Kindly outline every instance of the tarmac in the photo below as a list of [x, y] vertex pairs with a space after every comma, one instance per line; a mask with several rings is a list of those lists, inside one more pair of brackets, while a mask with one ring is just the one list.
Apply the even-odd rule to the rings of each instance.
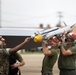
[[[21, 54], [25, 62], [25, 65], [21, 67], [20, 66], [21, 74], [22, 75], [41, 75], [41, 72], [42, 62], [44, 55], [42, 54]], [[59, 75], [59, 71], [57, 65], [57, 61], [54, 66], [53, 71], [54, 75]]]

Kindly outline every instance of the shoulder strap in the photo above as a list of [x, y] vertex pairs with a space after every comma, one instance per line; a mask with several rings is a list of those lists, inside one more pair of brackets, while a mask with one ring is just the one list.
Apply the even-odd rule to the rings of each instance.
[[19, 71], [19, 75], [21, 75], [21, 71], [19, 67], [18, 69]]

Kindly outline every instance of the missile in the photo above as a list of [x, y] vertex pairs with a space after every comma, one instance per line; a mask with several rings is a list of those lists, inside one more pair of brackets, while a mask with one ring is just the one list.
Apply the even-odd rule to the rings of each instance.
[[45, 39], [53, 37], [53, 36], [63, 34], [65, 31], [70, 32], [72, 31], [72, 26], [66, 26], [68, 27], [60, 28], [59, 29], [48, 33], [45, 37]]
[[43, 40], [47, 40], [48, 38], [52, 38], [54, 36], [59, 35], [64, 33], [65, 31], [70, 32], [72, 31], [72, 27], [75, 25], [70, 25], [72, 26], [68, 26], [63, 28], [56, 27], [49, 29], [45, 29], [37, 33], [33, 36], [34, 42], [38, 42], [39, 43], [43, 41]]
[[34, 34], [30, 37], [33, 38], [38, 35], [42, 35], [40, 36], [45, 37], [48, 33], [59, 29], [58, 27], [53, 27], [55, 28], [47, 29], [42, 29], [44, 30], [34, 32]]
[[53, 27], [55, 28], [48, 29], [44, 29], [40, 31], [36, 31], [31, 37], [33, 40], [34, 38], [34, 42], [39, 42], [37, 43], [42, 42], [43, 39], [45, 39], [45, 37], [48, 33], [59, 29], [58, 27]]

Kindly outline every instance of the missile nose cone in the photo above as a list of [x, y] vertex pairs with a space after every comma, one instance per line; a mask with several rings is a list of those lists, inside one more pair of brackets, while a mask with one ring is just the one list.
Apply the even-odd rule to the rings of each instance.
[[34, 37], [34, 42], [38, 43], [42, 42], [42, 36], [40, 35], [38, 35]]

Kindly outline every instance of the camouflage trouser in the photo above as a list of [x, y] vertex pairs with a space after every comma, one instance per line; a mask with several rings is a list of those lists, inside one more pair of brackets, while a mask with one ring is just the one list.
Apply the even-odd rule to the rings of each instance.
[[50, 71], [46, 71], [42, 72], [42, 75], [52, 75], [54, 74]]
[[60, 70], [60, 74], [58, 75], [76, 75], [76, 69], [69, 69], [71, 70], [63, 69], [65, 70]]

